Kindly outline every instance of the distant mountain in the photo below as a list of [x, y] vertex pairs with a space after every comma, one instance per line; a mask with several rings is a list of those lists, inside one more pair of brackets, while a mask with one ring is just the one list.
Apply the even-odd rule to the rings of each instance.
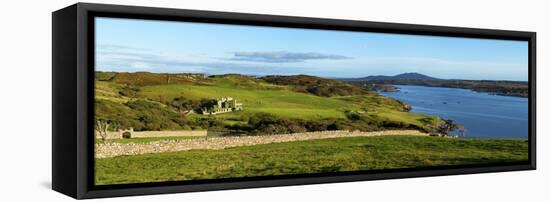
[[385, 76], [381, 75], [373, 76], [369, 76], [357, 79], [356, 80], [402, 80], [438, 80], [440, 79], [417, 73], [402, 73], [404, 74], [400, 74], [393, 76]]
[[411, 85], [435, 87], [457, 88], [468, 89], [478, 92], [484, 92], [504, 96], [529, 97], [529, 87], [527, 82], [509, 81], [487, 80], [472, 80], [450, 79], [440, 79], [417, 73], [406, 73], [393, 76], [371, 76], [359, 78], [345, 79], [339, 79], [342, 81], [371, 90], [375, 90], [375, 91], [392, 89], [391, 85]]

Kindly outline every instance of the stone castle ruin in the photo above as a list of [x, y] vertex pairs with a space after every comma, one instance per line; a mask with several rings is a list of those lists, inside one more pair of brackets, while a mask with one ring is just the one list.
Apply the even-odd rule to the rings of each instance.
[[237, 111], [239, 111], [243, 109], [242, 103], [238, 103], [237, 100], [231, 97], [224, 97], [226, 98], [217, 99], [214, 105], [207, 107], [203, 107], [201, 110], [203, 115], [211, 115], [230, 112]]

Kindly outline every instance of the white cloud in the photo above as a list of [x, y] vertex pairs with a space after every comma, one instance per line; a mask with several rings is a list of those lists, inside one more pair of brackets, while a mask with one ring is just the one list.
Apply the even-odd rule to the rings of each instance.
[[256, 62], [277, 63], [289, 63], [302, 62], [308, 60], [336, 60], [353, 59], [350, 57], [340, 55], [319, 53], [313, 52], [298, 52], [276, 51], [271, 51], [263, 52], [255, 51], [253, 52], [237, 52], [233, 53], [233, 57], [227, 60], [244, 61]]

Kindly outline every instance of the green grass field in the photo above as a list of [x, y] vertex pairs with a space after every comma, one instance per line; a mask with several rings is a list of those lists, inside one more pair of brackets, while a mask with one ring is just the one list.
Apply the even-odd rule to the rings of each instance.
[[101, 159], [96, 159], [95, 180], [96, 185], [152, 182], [224, 178], [281, 175], [366, 170], [383, 170], [390, 169], [456, 165], [481, 164], [527, 161], [528, 157], [528, 141], [521, 139], [462, 139], [427, 137], [399, 136], [386, 136], [384, 137], [352, 137], [259, 145], [233, 148], [221, 150], [196, 150], [181, 152], [125, 156]]
[[[350, 103], [339, 100], [311, 95], [303, 93], [299, 93], [288, 90], [273, 90], [251, 89], [246, 87], [240, 88], [235, 88], [230, 86], [216, 85], [203, 86], [188, 84], [173, 84], [169, 85], [148, 86], [143, 87], [140, 96], [153, 99], [162, 97], [169, 100], [179, 96], [183, 96], [190, 99], [200, 100], [202, 98], [210, 98], [233, 97], [243, 104], [245, 108], [241, 113], [249, 113], [266, 112], [289, 118], [309, 118], [326, 117], [343, 118], [343, 113], [341, 110], [348, 108], [355, 108], [355, 106], [350, 106]], [[292, 111], [292, 113], [287, 112]]]
[[255, 85], [237, 85], [231, 80], [223, 78], [215, 78], [210, 85], [178, 84], [145, 86], [141, 88], [139, 96], [158, 101], [163, 100], [171, 100], [176, 97], [181, 96], [191, 99], [199, 100], [202, 98], [211, 98], [232, 97], [243, 103], [244, 111], [215, 115], [222, 119], [238, 119], [243, 116], [248, 116], [260, 112], [266, 112], [277, 116], [286, 118], [307, 119], [313, 120], [327, 118], [345, 118], [345, 111], [360, 111], [366, 114], [372, 114], [390, 120], [394, 120], [413, 125], [425, 126], [420, 120], [424, 118], [429, 118], [434, 120], [434, 124], [439, 123], [439, 119], [433, 116], [408, 112], [402, 112], [400, 109], [401, 105], [394, 100], [375, 94], [347, 96], [322, 97], [304, 93], [296, 92], [282, 86], [274, 87], [272, 85], [259, 82]]
[[[317, 121], [325, 119], [335, 119], [348, 121], [347, 115], [351, 112], [379, 121], [397, 122], [425, 129], [433, 128], [443, 122], [434, 116], [403, 111], [403, 105], [397, 101], [374, 93], [365, 93], [357, 95], [323, 97], [305, 92], [296, 91], [292, 86], [274, 85], [260, 79], [239, 75], [229, 75], [209, 77], [194, 81], [182, 80], [178, 83], [162, 84], [164, 76], [156, 74], [140, 74], [132, 76], [147, 76], [149, 82], [154, 84], [140, 85], [130, 85], [126, 82], [140, 83], [138, 81], [128, 80], [132, 75], [128, 78], [122, 83], [116, 79], [112, 81], [96, 80], [96, 116], [105, 119], [112, 119], [127, 127], [148, 128], [181, 129], [181, 120], [169, 122], [165, 126], [151, 127], [146, 124], [148, 112], [139, 112], [129, 107], [127, 103], [141, 101], [157, 104], [156, 112], [149, 115], [166, 120], [174, 120], [174, 116], [180, 116], [169, 104], [174, 98], [181, 97], [197, 102], [202, 99], [216, 99], [224, 97], [232, 97], [242, 104], [245, 110], [215, 115], [215, 119], [222, 122], [226, 126], [232, 126], [236, 124], [246, 125], [249, 118], [259, 113], [267, 113], [281, 118], [288, 119], [310, 120]], [[191, 114], [184, 117], [194, 123], [201, 122], [207, 116], [199, 114]], [[133, 92], [127, 90], [130, 88], [138, 89]], [[113, 77], [106, 73], [105, 78]], [[157, 113], [159, 111], [163, 111], [163, 115]]]

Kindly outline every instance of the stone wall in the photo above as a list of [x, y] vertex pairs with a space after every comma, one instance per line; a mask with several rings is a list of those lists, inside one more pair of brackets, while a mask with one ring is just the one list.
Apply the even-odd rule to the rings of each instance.
[[172, 137], [193, 136], [206, 136], [207, 134], [207, 130], [183, 130], [181, 131], [145, 131], [133, 132], [132, 134], [132, 138], [137, 137], [143, 138], [144, 137]]
[[278, 135], [256, 136], [222, 137], [187, 139], [175, 140], [166, 140], [143, 143], [99, 143], [95, 145], [95, 154], [96, 158], [103, 158], [127, 155], [134, 155], [152, 153], [183, 151], [195, 149], [212, 149], [216, 150], [233, 147], [273, 143], [297, 141], [320, 139], [343, 137], [370, 136], [401, 135], [406, 135], [429, 136], [429, 134], [420, 132], [415, 130], [392, 130], [388, 131], [369, 132], [347, 131], [332, 131], [310, 132]]
[[[204, 136], [208, 135], [206, 130], [189, 130], [167, 131], [140, 131], [126, 130], [122, 130], [120, 131], [111, 131], [107, 132], [107, 139], [121, 139], [124, 132], [130, 132], [132, 138], [157, 137], [172, 137], [193, 136]], [[96, 130], [96, 138], [100, 139], [101, 138]]]
[[[122, 137], [122, 133], [124, 132], [118, 131], [108, 131], [106, 137], [104, 138], [109, 139], [121, 139]], [[95, 134], [96, 139], [100, 139], [102, 138], [99, 132], [96, 129]]]

